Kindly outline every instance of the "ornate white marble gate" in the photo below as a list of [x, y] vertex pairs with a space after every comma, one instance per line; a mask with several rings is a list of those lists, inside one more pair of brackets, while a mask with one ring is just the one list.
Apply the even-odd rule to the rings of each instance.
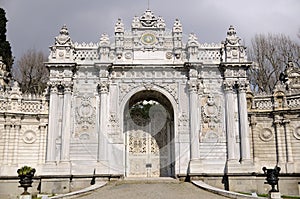
[[[250, 138], [248, 126], [246, 93], [247, 89], [247, 70], [251, 64], [247, 59], [246, 53], [234, 28], [230, 27], [225, 41], [217, 44], [200, 44], [195, 34], [190, 34], [185, 44], [182, 25], [177, 18], [171, 29], [167, 29], [163, 18], [155, 16], [151, 10], [146, 10], [142, 16], [134, 17], [129, 31], [120, 19], [116, 22], [114, 39], [103, 33], [98, 43], [73, 43], [66, 26], [61, 29], [60, 33], [55, 39], [55, 44], [50, 47], [51, 53], [46, 64], [50, 71], [49, 88], [49, 120], [46, 161], [54, 165], [59, 162], [63, 172], [68, 170], [73, 174], [84, 174], [95, 171], [100, 174], [118, 174], [129, 176], [158, 176], [197, 175], [201, 173], [223, 173], [224, 171], [242, 173], [250, 170], [251, 162]], [[139, 124], [135, 117], [126, 117], [132, 106], [143, 101], [156, 103], [166, 110], [166, 118], [158, 114], [156, 120], [149, 115], [147, 123]], [[82, 148], [88, 149], [89, 153], [84, 153]], [[88, 161], [88, 166], [84, 165]]]

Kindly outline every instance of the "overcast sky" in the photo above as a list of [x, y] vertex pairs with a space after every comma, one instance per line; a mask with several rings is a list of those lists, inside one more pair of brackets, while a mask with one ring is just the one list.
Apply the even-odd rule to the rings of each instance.
[[[148, 0], [0, 0], [0, 6], [6, 10], [6, 16], [8, 20], [7, 29], [7, 37], [12, 46], [13, 54], [17, 59], [29, 49], [35, 49], [44, 51], [48, 54], [48, 47], [54, 43], [54, 37], [57, 36], [63, 24], [66, 24], [68, 28], [73, 41], [83, 42], [97, 42], [102, 33], [107, 33], [113, 37], [114, 25], [119, 17], [125, 23], [125, 28], [130, 29], [132, 19], [135, 15], [141, 16], [148, 6]], [[230, 25], [234, 25], [239, 36], [248, 44], [253, 36], [257, 33], [283, 33], [300, 43], [300, 39], [296, 37], [300, 29], [300, 0], [150, 0], [150, 9], [158, 16], [162, 16], [167, 24], [167, 28], [171, 29], [176, 18], [177, 18], [183, 23], [183, 30], [186, 35], [190, 33], [196, 33], [200, 43], [218, 43], [224, 40], [228, 29]]]

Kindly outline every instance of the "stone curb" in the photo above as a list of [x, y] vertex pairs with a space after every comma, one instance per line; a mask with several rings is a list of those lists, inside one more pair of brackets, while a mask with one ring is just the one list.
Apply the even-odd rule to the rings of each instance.
[[92, 191], [93, 191], [97, 189], [102, 187], [108, 183], [106, 182], [96, 182], [96, 184], [90, 186], [80, 190], [74, 192], [66, 193], [68, 194], [63, 194], [51, 197], [48, 198], [50, 199], [57, 199], [70, 197], [86, 193]]
[[192, 181], [192, 183], [198, 187], [216, 194], [232, 198], [241, 199], [267, 199], [263, 197], [262, 197], [246, 195], [234, 192], [228, 191], [211, 186], [207, 184], [202, 181]]

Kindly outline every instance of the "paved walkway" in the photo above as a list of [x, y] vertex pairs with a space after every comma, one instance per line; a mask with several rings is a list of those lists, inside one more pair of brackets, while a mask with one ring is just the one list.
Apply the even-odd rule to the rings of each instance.
[[225, 197], [214, 194], [201, 189], [192, 184], [187, 182], [171, 181], [141, 181], [129, 180], [125, 181], [120, 181], [110, 182], [105, 186], [99, 189], [81, 196], [75, 198], [82, 199], [114, 199], [118, 198], [123, 199], [145, 199], [149, 198], [154, 199], [187, 199], [185, 198], [194, 199], [223, 199], [227, 197]]

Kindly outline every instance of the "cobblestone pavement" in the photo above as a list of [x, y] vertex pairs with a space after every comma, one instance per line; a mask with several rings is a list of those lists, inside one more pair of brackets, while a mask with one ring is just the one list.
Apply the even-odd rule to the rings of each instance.
[[222, 199], [227, 198], [203, 190], [197, 187], [190, 183], [186, 182], [181, 182], [177, 181], [171, 182], [162, 182], [128, 181], [118, 181], [116, 182], [110, 182], [105, 186], [91, 193], [87, 194], [77, 197], [79, 199], [114, 199], [118, 198], [123, 199], [138, 199], [142, 198], [145, 199], [149, 198], [154, 199], [188, 199]]

